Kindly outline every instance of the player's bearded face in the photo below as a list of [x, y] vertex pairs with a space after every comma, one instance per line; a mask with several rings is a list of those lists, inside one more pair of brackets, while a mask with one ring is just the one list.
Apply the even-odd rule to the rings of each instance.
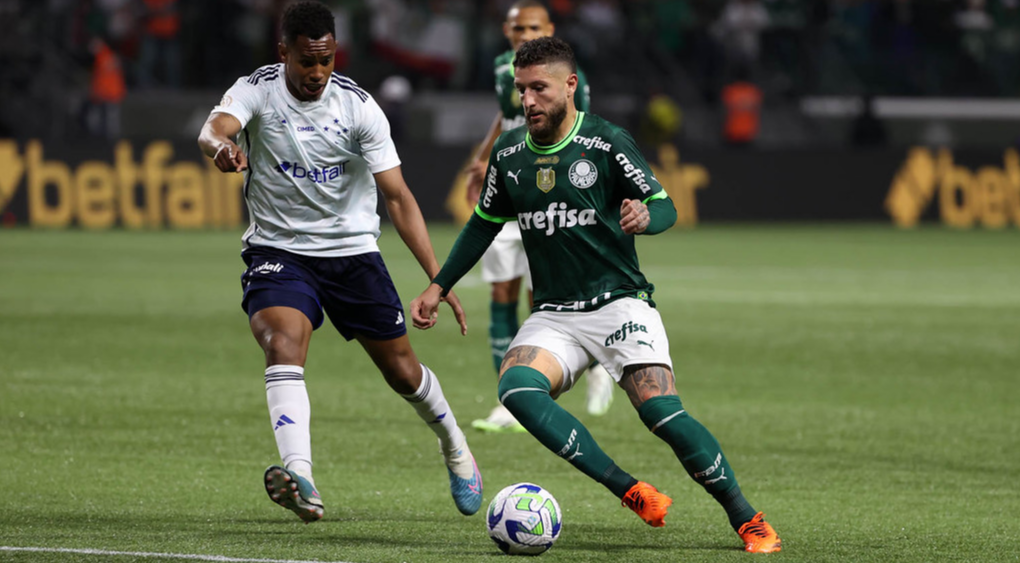
[[300, 34], [291, 44], [285, 41], [279, 45], [279, 53], [285, 64], [285, 72], [288, 90], [297, 99], [303, 101], [319, 100], [329, 80], [335, 66], [336, 41], [330, 33], [315, 40]]
[[535, 121], [528, 119], [527, 124], [529, 132], [535, 140], [549, 141], [553, 141], [556, 133], [566, 117], [567, 111], [567, 105], [565, 100], [558, 103], [552, 101], [542, 112]]
[[566, 65], [554, 64], [550, 65], [539, 65], [518, 69], [515, 79], [515, 84], [520, 92], [528, 130], [533, 139], [547, 145], [559, 141], [558, 132], [568, 113], [573, 93], [572, 85], [576, 89], [576, 78]]

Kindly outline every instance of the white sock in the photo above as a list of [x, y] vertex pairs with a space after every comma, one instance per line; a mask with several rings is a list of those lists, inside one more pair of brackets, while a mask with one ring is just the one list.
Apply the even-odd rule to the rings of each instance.
[[422, 369], [422, 378], [419, 388], [413, 395], [402, 395], [414, 408], [421, 419], [425, 421], [439, 439], [441, 448], [445, 454], [449, 454], [465, 446], [466, 442], [464, 434], [458, 426], [454, 415], [443, 393], [438, 379], [432, 371], [424, 364], [420, 364]]
[[265, 378], [267, 401], [272, 425], [280, 456], [284, 467], [301, 475], [311, 481], [310, 406], [304, 379], [304, 368], [296, 365], [272, 365], [265, 370]]

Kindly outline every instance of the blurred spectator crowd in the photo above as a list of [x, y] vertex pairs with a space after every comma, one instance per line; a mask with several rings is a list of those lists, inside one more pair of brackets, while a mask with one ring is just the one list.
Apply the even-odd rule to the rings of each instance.
[[[673, 64], [706, 93], [718, 92], [731, 75], [747, 70], [768, 89], [800, 94], [858, 91], [875, 94], [996, 96], [1017, 94], [1020, 63], [1020, 0], [549, 0], [549, 6], [560, 35], [572, 42], [582, 63], [596, 76], [633, 75], [633, 63], [652, 75], [671, 73]], [[46, 33], [26, 40], [42, 40], [88, 67], [95, 54], [94, 39], [103, 39], [122, 59], [128, 89], [159, 87], [221, 88], [259, 65], [275, 62], [278, 19], [287, 0], [46, 0], [39, 2], [0, 0], [0, 11], [42, 26]], [[361, 67], [369, 82], [395, 72], [406, 74], [416, 86], [441, 89], [489, 89], [492, 58], [507, 47], [499, 26], [512, 0], [326, 0], [336, 13], [341, 68]], [[644, 76], [619, 83], [608, 81], [604, 86], [617, 90], [648, 81]]]
[[[548, 0], [558, 35], [572, 43], [596, 93], [631, 93], [646, 99], [664, 92], [684, 104], [720, 101], [726, 86], [737, 81], [753, 81], [766, 98], [829, 94], [999, 97], [1020, 95], [1020, 0]], [[238, 77], [277, 60], [278, 21], [287, 0], [0, 0], [0, 20], [11, 22], [0, 39], [0, 62], [6, 69], [0, 82], [0, 94], [74, 92], [94, 107], [115, 103], [128, 92], [161, 89], [225, 89]], [[500, 26], [513, 0], [325, 0], [336, 15], [338, 45], [337, 69], [373, 89], [390, 75], [406, 76], [415, 91], [491, 91], [493, 58], [508, 47]]]

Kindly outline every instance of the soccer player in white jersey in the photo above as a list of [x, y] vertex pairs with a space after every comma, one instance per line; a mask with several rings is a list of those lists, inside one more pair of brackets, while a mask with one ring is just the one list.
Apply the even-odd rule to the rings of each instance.
[[[334, 19], [328, 8], [314, 0], [289, 5], [282, 18], [282, 43], [278, 46], [282, 63], [261, 67], [249, 76], [238, 79], [212, 111], [199, 136], [200, 147], [222, 172], [245, 172], [244, 195], [252, 221], [243, 238], [243, 258], [248, 267], [242, 277], [244, 311], [249, 315], [251, 331], [266, 356], [265, 384], [271, 424], [283, 464], [267, 468], [264, 483], [271, 499], [309, 523], [323, 517], [323, 505], [313, 481], [309, 423], [310, 407], [303, 374], [311, 333], [323, 323], [324, 312], [346, 340], [356, 339], [372, 359], [392, 389], [404, 397], [438, 437], [455, 505], [466, 516], [479, 511], [483, 479], [434, 373], [418, 361], [407, 337], [402, 305], [377, 247], [380, 219], [376, 211], [378, 189], [396, 229], [431, 280], [440, 270], [418, 204], [405, 183], [386, 118], [372, 97], [350, 79], [333, 72], [336, 48]], [[464, 334], [466, 327], [464, 313], [456, 297], [447, 297]]]
[[[524, 109], [514, 84], [513, 62], [517, 48], [526, 41], [555, 34], [555, 27], [545, 6], [537, 0], [520, 0], [509, 6], [503, 26], [503, 32], [511, 47], [495, 59], [495, 89], [500, 110], [474, 156], [467, 177], [467, 200], [473, 206], [478, 203], [483, 178], [492, 146], [501, 133], [524, 125]], [[533, 295], [528, 260], [517, 223], [510, 221], [499, 234], [482, 258], [482, 279], [491, 284], [489, 340], [495, 371], [499, 373], [502, 360], [519, 327], [517, 313], [522, 280], [527, 284], [530, 307]], [[614, 381], [604, 367], [595, 362], [587, 371], [586, 408], [589, 414], [599, 416], [608, 412], [613, 398]], [[473, 427], [486, 432], [525, 432], [524, 428], [503, 405], [498, 404], [486, 418], [472, 421]], [[589, 111], [589, 89], [585, 74], [578, 70], [579, 83], [574, 99], [578, 110]]]

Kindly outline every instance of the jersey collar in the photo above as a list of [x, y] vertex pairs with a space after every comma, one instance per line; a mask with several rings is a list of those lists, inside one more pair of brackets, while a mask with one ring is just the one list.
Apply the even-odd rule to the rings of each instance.
[[530, 132], [526, 134], [526, 144], [531, 151], [538, 154], [549, 154], [557, 152], [566, 146], [577, 134], [584, 120], [585, 113], [577, 110], [574, 124], [571, 130], [564, 138], [554, 145], [548, 146], [537, 145], [530, 136]]

